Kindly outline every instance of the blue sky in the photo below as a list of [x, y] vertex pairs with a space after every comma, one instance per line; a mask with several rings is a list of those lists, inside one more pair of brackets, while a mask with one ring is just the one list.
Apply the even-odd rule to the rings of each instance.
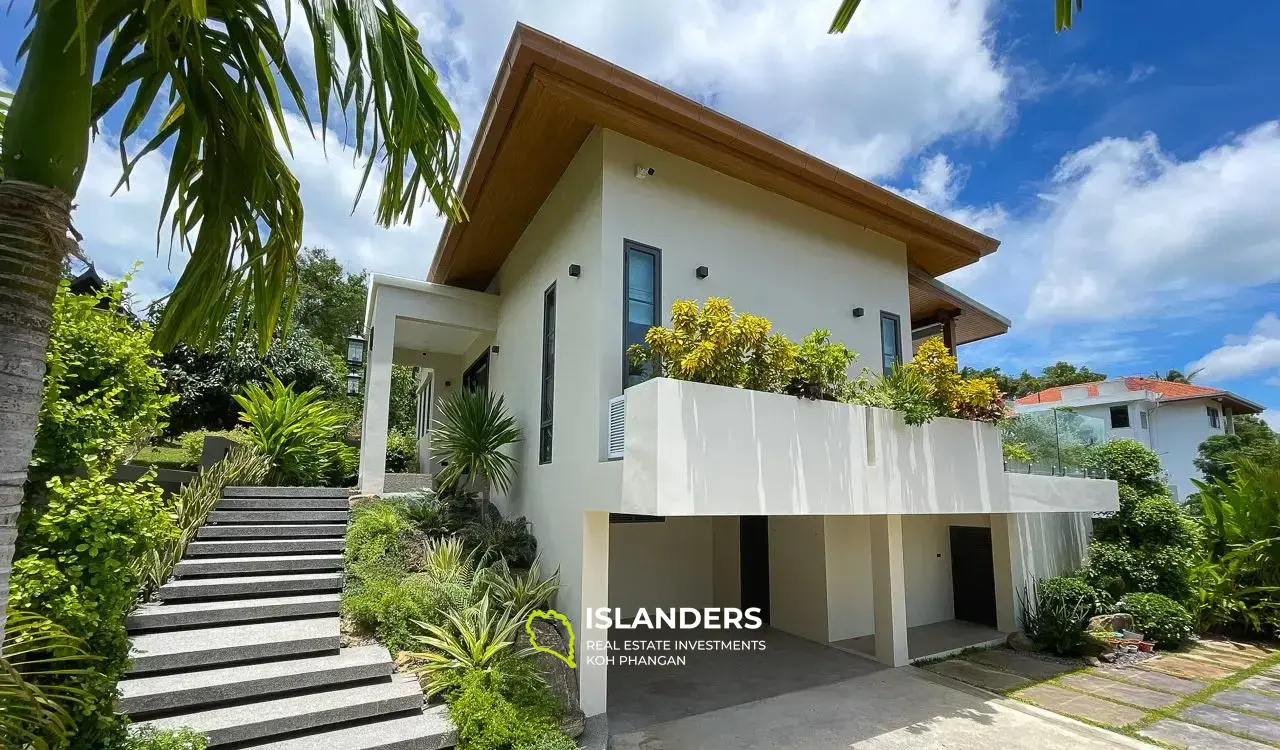
[[[1280, 407], [1280, 127], [1280, 77], [1270, 31], [1280, 26], [1280, 3], [1241, 3], [1225, 16], [1185, 0], [1087, 3], [1072, 32], [1052, 32], [1052, 0], [866, 0], [848, 35], [824, 34], [835, 0], [797, 4], [780, 0], [558, 0], [400, 0], [418, 27], [464, 125], [468, 147], [513, 24], [521, 19], [1003, 240], [999, 253], [945, 279], [1014, 319], [1011, 334], [960, 349], [963, 363], [1020, 372], [1067, 358], [1115, 376], [1203, 366], [1202, 382], [1231, 389], [1274, 410]], [[441, 223], [431, 216], [388, 232], [374, 227], [369, 204], [350, 211], [359, 172], [342, 153], [340, 137], [329, 132], [329, 159], [293, 117], [294, 161], [307, 209], [306, 243], [327, 245], [350, 267], [420, 276], [429, 264]], [[128, 194], [108, 197], [118, 174], [112, 116], [93, 147], [76, 217], [89, 255], [109, 274], [123, 273], [139, 258], [146, 261], [134, 284], [141, 296], [159, 296], [171, 286], [185, 259], [154, 254], [155, 219], [166, 163], [161, 153], [143, 162]], [[15, 84], [25, 6], [0, 17], [0, 61], [6, 86]], [[305, 58], [310, 42], [294, 32], [290, 51]]]

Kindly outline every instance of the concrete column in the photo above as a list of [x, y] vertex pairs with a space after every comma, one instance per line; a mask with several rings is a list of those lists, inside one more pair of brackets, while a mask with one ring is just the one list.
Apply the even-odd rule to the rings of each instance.
[[896, 515], [871, 515], [869, 519], [872, 564], [876, 659], [891, 666], [903, 666], [909, 664], [906, 607], [905, 574], [903, 556], [902, 518]]
[[395, 312], [385, 309], [379, 310], [375, 303], [370, 351], [368, 357], [363, 416], [359, 471], [359, 491], [365, 494], [380, 494], [384, 488], [387, 437], [389, 418], [389, 407], [395, 331]]
[[1018, 527], [1019, 513], [997, 514], [990, 514], [995, 579], [997, 618], [997, 628], [1003, 632], [1012, 632], [1019, 629], [1020, 613], [1020, 596], [1026, 583], [1025, 566]]
[[[586, 630], [583, 615], [586, 609], [609, 607], [609, 512], [585, 512], [582, 519], [582, 564], [580, 605], [577, 613], [565, 613], [576, 619], [582, 631], [577, 638], [599, 642], [608, 641], [609, 629], [598, 628]], [[603, 656], [605, 652], [588, 652], [579, 644], [577, 658], [581, 707], [586, 717], [604, 714], [607, 707], [607, 666], [603, 664], [590, 664], [589, 654]]]

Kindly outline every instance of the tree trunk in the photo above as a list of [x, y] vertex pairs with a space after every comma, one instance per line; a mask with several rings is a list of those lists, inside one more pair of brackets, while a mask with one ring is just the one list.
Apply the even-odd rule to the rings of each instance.
[[[92, 11], [82, 25], [78, 15], [80, 3], [63, 0], [38, 0], [24, 70], [16, 88], [0, 143], [0, 308], [0, 448], [0, 639], [2, 643], [19, 512], [36, 432], [53, 301], [63, 259], [78, 252], [70, 221], [72, 201], [86, 166], [91, 119], [92, 74], [101, 19]], [[83, 48], [76, 38], [91, 40]]]

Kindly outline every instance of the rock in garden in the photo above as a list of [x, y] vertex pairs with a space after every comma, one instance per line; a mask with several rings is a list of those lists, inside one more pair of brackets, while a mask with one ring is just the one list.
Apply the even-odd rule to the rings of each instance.
[[1110, 632], [1122, 632], [1126, 630], [1131, 630], [1133, 626], [1133, 620], [1131, 615], [1123, 613], [1117, 613], [1113, 614], [1099, 615], [1090, 619], [1087, 629], [1091, 631], [1100, 630]]
[[[558, 698], [564, 710], [564, 716], [559, 726], [571, 737], [575, 738], [583, 734], [585, 718], [580, 706], [578, 682], [576, 671], [559, 658], [551, 654], [539, 651], [534, 654], [532, 658], [553, 694]], [[562, 653], [568, 653], [566, 638], [555, 624], [547, 620], [535, 619], [532, 623], [538, 645]], [[531, 643], [528, 634], [522, 627], [516, 645], [520, 648], [528, 647]]]
[[1094, 656], [1086, 656], [1085, 661], [1089, 666], [1094, 667], [1100, 667], [1104, 664], [1098, 657]]
[[1107, 663], [1113, 663], [1117, 660], [1118, 656], [1115, 652], [1105, 652], [1099, 656], [1100, 660]]
[[1021, 631], [1014, 631], [1007, 637], [1007, 644], [1009, 648], [1019, 651], [1036, 651], [1037, 649], [1034, 643]]

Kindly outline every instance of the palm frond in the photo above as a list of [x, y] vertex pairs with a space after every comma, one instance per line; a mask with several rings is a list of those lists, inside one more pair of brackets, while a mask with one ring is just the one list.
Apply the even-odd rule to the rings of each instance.
[[481, 479], [497, 492], [506, 492], [510, 487], [515, 471], [516, 460], [502, 450], [520, 440], [519, 428], [507, 410], [502, 396], [481, 392], [460, 391], [447, 397], [439, 406], [439, 417], [432, 434], [432, 447], [447, 464], [437, 477], [437, 487], [451, 487], [464, 477]]
[[[200, 345], [219, 329], [207, 321], [231, 319], [237, 300], [251, 300], [244, 323], [256, 332], [259, 347], [265, 349], [280, 323], [288, 320], [296, 285], [296, 257], [302, 240], [303, 208], [298, 185], [280, 148], [290, 149], [288, 101], [315, 134], [315, 125], [325, 129], [335, 108], [352, 126], [354, 155], [363, 161], [362, 193], [376, 163], [382, 163], [376, 218], [384, 226], [411, 221], [416, 207], [428, 198], [451, 219], [464, 216], [453, 182], [458, 164], [459, 124], [420, 45], [415, 27], [392, 0], [286, 0], [284, 20], [276, 16], [271, 0], [209, 0], [173, 3], [106, 0], [92, 6], [96, 22], [78, 29], [101, 27], [102, 71], [92, 90], [95, 123], [120, 104], [126, 109], [119, 133], [124, 187], [139, 159], [162, 147], [171, 150], [169, 175], [164, 193], [158, 245], [167, 220], [171, 244], [190, 253], [190, 259], [168, 303], [154, 342], [164, 348], [182, 339]], [[296, 5], [312, 36], [318, 117], [314, 117], [285, 43], [285, 30]], [[127, 145], [159, 107], [166, 113], [150, 139], [131, 154]]]
[[93, 673], [92, 666], [98, 659], [87, 652], [84, 642], [44, 617], [29, 612], [11, 611], [8, 616], [0, 659], [0, 748], [60, 748], [74, 732], [74, 714], [86, 697], [83, 691], [63, 678], [77, 675], [87, 677]]
[[[1082, 0], [1053, 0], [1055, 11], [1055, 31], [1060, 32], [1072, 28], [1073, 14], [1082, 11]], [[860, 4], [861, 0], [842, 0], [833, 19], [828, 33], [834, 34], [845, 32]]]

